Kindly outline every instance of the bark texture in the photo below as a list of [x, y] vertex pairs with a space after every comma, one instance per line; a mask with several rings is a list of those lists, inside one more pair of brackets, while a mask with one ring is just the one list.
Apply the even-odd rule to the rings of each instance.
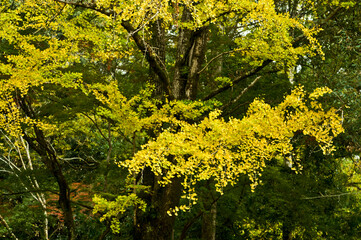
[[163, 240], [168, 240], [172, 239], [175, 219], [175, 216], [169, 216], [167, 212], [170, 208], [173, 208], [179, 204], [179, 202], [182, 190], [181, 179], [177, 178], [172, 180], [172, 183], [164, 187], [160, 187], [155, 178], [153, 189], [153, 195], [151, 196], [150, 211], [144, 214], [137, 214], [137, 224], [135, 232], [134, 239], [145, 240], [152, 240], [156, 239]]
[[[165, 29], [161, 20], [157, 20], [151, 24], [151, 34], [152, 34], [150, 42], [153, 50], [156, 54], [161, 64], [165, 66], [166, 46], [166, 42]], [[161, 79], [159, 77], [154, 70], [150, 67], [149, 71], [149, 75], [150, 81], [155, 86], [154, 97], [161, 98], [162, 98], [165, 93]]]
[[[180, 29], [178, 38], [177, 53], [176, 61], [174, 70], [173, 83], [173, 90], [175, 99], [185, 99], [194, 100], [196, 97], [198, 85], [199, 77], [199, 71], [200, 71], [205, 58], [206, 45], [208, 34], [208, 27], [202, 27], [202, 28], [195, 30], [184, 28]], [[184, 8], [182, 18], [182, 22], [187, 22], [193, 19], [190, 12], [187, 8]]]
[[211, 206], [211, 208], [210, 210], [203, 213], [202, 220], [202, 240], [215, 240], [216, 238], [216, 222], [217, 206], [215, 201]]

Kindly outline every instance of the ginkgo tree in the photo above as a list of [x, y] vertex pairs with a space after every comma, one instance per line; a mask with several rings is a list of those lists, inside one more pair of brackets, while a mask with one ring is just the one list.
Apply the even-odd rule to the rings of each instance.
[[[331, 91], [327, 88], [317, 89], [309, 96], [309, 108], [305, 96], [305, 92], [300, 88], [296, 88], [291, 95], [286, 96], [282, 103], [273, 108], [259, 99], [255, 100], [250, 106], [246, 116], [241, 120], [234, 118], [226, 121], [220, 117], [221, 111], [212, 111], [207, 118], [196, 124], [190, 124], [185, 121], [175, 120], [174, 128], [165, 130], [154, 140], [149, 141], [142, 150], [138, 151], [132, 159], [118, 164], [128, 168], [131, 174], [141, 174], [147, 166], [159, 178], [159, 184], [163, 186], [170, 184], [176, 178], [182, 179], [183, 193], [182, 198], [189, 199], [189, 205], [176, 206], [166, 212], [171, 216], [173, 214], [177, 215], [179, 210], [185, 211], [190, 209], [191, 205], [197, 203], [197, 195], [194, 188], [197, 182], [214, 178], [216, 190], [222, 194], [225, 187], [236, 183], [240, 174], [248, 175], [253, 190], [256, 186], [262, 173], [262, 169], [266, 167], [267, 160], [271, 160], [278, 155], [284, 156], [292, 153], [293, 148], [291, 141], [294, 134], [301, 131], [306, 135], [314, 137], [325, 154], [333, 151], [332, 139], [343, 131], [341, 124], [341, 120], [333, 108], [325, 112], [316, 99]], [[300, 165], [300, 162], [289, 163], [293, 165]], [[112, 226], [116, 229], [116, 220]]]
[[[281, 72], [295, 65], [299, 56], [323, 54], [316, 35], [321, 25], [325, 24], [343, 8], [352, 7], [353, 1], [320, 1], [326, 10], [319, 14], [311, 1], [299, 1], [309, 7], [309, 14], [298, 18], [278, 10], [272, 0], [252, 1], [136, 1], [36, 0], [20, 1], [0, 1], [0, 43], [4, 50], [0, 55], [0, 128], [13, 139], [24, 139], [56, 180], [59, 190], [59, 203], [63, 213], [69, 239], [75, 239], [77, 234], [71, 202], [69, 182], [64, 169], [64, 158], [70, 148], [66, 143], [79, 132], [92, 139], [96, 136], [92, 129], [106, 142], [107, 157], [96, 160], [118, 165], [129, 170], [132, 183], [127, 187], [135, 190], [128, 197], [122, 196], [112, 203], [99, 196], [94, 197], [96, 211], [100, 211], [113, 221], [112, 227], [117, 232], [117, 217], [132, 205], [142, 211], [134, 210], [134, 239], [171, 239], [175, 217], [179, 209], [186, 211], [197, 202], [197, 182], [213, 178], [218, 193], [228, 185], [236, 184], [240, 174], [248, 175], [254, 189], [268, 161], [278, 155], [292, 154], [292, 136], [299, 132], [314, 137], [325, 153], [332, 151], [332, 139], [342, 131], [341, 121], [334, 109], [324, 110], [316, 99], [331, 90], [324, 88], [317, 89], [307, 97], [301, 87], [297, 88], [277, 106], [271, 106], [259, 99], [253, 102], [244, 118], [231, 117], [227, 120], [222, 117], [222, 110], [237, 102], [261, 77], [264, 69]], [[230, 74], [219, 72], [218, 76], [211, 74], [215, 63], [223, 57], [238, 64], [239, 69]], [[127, 158], [113, 161], [116, 142], [128, 143]], [[55, 113], [48, 113], [44, 110], [56, 105], [64, 99], [63, 109], [57, 109], [67, 115], [68, 120], [58, 120]], [[227, 44], [215, 51], [207, 47], [217, 35], [227, 39]], [[129, 71], [130, 64], [150, 70], [141, 80], [133, 78], [136, 71]], [[215, 98], [231, 89], [235, 91], [223, 104]], [[85, 76], [86, 66], [93, 66], [98, 78]], [[77, 97], [79, 102], [66, 105], [64, 95], [68, 98], [70, 93]], [[181, 197], [189, 200], [189, 205], [179, 205]], [[246, 88], [241, 89], [238, 84], [252, 80]], [[125, 85], [141, 90], [134, 95]], [[137, 191], [137, 185], [147, 186], [146, 191]], [[105, 147], [90, 142], [99, 150]], [[78, 107], [81, 101], [87, 106]]]

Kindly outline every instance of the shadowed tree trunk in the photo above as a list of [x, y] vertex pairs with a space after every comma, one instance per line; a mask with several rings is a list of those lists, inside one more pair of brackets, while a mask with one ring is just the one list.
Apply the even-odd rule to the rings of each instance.
[[164, 187], [160, 187], [155, 178], [153, 193], [151, 197], [150, 210], [148, 213], [138, 215], [137, 224], [134, 239], [145, 240], [151, 240], [155, 239], [164, 240], [169, 240], [172, 238], [175, 219], [175, 216], [169, 216], [167, 212], [170, 208], [173, 208], [178, 205], [182, 191], [181, 179], [176, 178], [172, 180], [172, 183]]
[[[153, 22], [151, 26], [151, 30], [152, 36], [150, 42], [154, 51], [163, 64], [165, 64], [166, 48], [165, 27], [164, 29], [163, 22], [160, 20], [156, 20], [158, 21]], [[163, 89], [161, 80], [160, 79], [153, 69], [150, 66], [149, 70], [149, 74], [150, 82], [155, 85], [155, 90], [153, 94], [155, 97], [162, 98], [164, 94], [165, 93]]]
[[216, 225], [217, 205], [215, 201], [213, 204], [212, 202], [211, 208], [210, 210], [203, 213], [202, 220], [202, 240], [215, 240], [216, 238]]
[[282, 227], [282, 239], [285, 240], [291, 240], [292, 238], [292, 232], [291, 228], [292, 229], [290, 225], [285, 221], [284, 220]]
[[[58, 160], [58, 157], [55, 150], [44, 134], [43, 131], [34, 125], [33, 129], [34, 131], [35, 137], [30, 137], [25, 133], [24, 137], [29, 144], [40, 156], [42, 161], [53, 176], [56, 180], [59, 188], [59, 204], [63, 212], [64, 216], [64, 222], [68, 232], [68, 239], [71, 240], [76, 239], [74, 219], [71, 205], [70, 196], [70, 189], [62, 170], [62, 168]], [[19, 104], [26, 115], [33, 119], [37, 119], [31, 105], [25, 98], [19, 98]]]

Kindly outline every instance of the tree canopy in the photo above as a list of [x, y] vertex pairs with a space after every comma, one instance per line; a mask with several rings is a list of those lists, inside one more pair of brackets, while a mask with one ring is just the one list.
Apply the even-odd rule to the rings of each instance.
[[[227, 199], [239, 198], [234, 204], [234, 222], [239, 225], [232, 235], [255, 239], [266, 237], [257, 234], [257, 227], [271, 226], [284, 239], [300, 236], [325, 236], [333, 232], [312, 211], [307, 212], [308, 219], [317, 219], [319, 226], [311, 231], [299, 228], [304, 218], [291, 225], [291, 211], [280, 211], [279, 215], [256, 216], [255, 209], [245, 200], [272, 195], [265, 186], [276, 189], [270, 204], [283, 200], [296, 205], [282, 188], [290, 189], [293, 181], [323, 189], [348, 191], [346, 176], [357, 180], [358, 171], [346, 171], [357, 154], [351, 152], [353, 135], [348, 133], [352, 120], [343, 114], [349, 104], [336, 100], [353, 98], [344, 90], [347, 83], [338, 85], [339, 76], [329, 82], [322, 81], [322, 71], [329, 71], [324, 62], [342, 62], [342, 56], [332, 55], [334, 36], [322, 30], [334, 27], [334, 33], [346, 32], [340, 41], [350, 41], [349, 32], [356, 42], [358, 27], [338, 30], [337, 22], [349, 22], [349, 12], [360, 8], [355, 1], [263, 0], [192, 1], [54, 0], [0, 1], [0, 202], [12, 211], [0, 210], [0, 219], [4, 227], [0, 234], [17, 239], [45, 238], [54, 239], [66, 236], [70, 239], [85, 238], [159, 239], [184, 238], [197, 226], [202, 227], [202, 239], [216, 239], [217, 219], [226, 221], [228, 217], [215, 210], [227, 207]], [[345, 215], [335, 213], [342, 208], [335, 203], [322, 202], [329, 207], [328, 217], [341, 218]], [[337, 73], [355, 81], [349, 65], [339, 66]], [[292, 193], [307, 201], [306, 190], [297, 188]], [[353, 53], [345, 55], [346, 61], [356, 61]], [[317, 159], [329, 162], [331, 167], [318, 165]], [[347, 123], [345, 138], [335, 138], [344, 132], [343, 122]], [[219, 234], [230, 234], [225, 223]], [[348, 44], [344, 48], [336, 46], [337, 51], [350, 50]], [[327, 179], [331, 185], [314, 185]], [[20, 228], [27, 218], [31, 219], [24, 229]], [[336, 178], [328, 179], [325, 174], [336, 174]], [[319, 173], [319, 178], [307, 175]], [[26, 205], [30, 208], [21, 214]], [[356, 111], [352, 119], [358, 119]], [[241, 186], [242, 194], [236, 192]]]

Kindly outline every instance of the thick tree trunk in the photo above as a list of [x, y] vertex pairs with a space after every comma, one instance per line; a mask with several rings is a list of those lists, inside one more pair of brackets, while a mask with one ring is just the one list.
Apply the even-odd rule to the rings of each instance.
[[217, 205], [215, 201], [211, 206], [211, 208], [210, 210], [203, 213], [202, 220], [202, 240], [215, 240], [216, 238], [216, 221], [217, 209], [216, 207]]
[[[157, 20], [157, 21], [152, 23], [151, 28], [152, 37], [150, 42], [153, 50], [157, 55], [161, 63], [165, 66], [165, 53], [166, 42], [165, 33], [165, 29], [161, 20]], [[163, 88], [163, 85], [159, 77], [151, 67], [149, 69], [149, 75], [150, 81], [155, 87], [155, 92], [152, 94], [156, 97], [161, 98], [164, 96], [165, 92]]]
[[205, 57], [206, 46], [208, 35], [208, 27], [203, 27], [195, 32], [193, 37], [194, 39], [191, 50], [189, 54], [189, 71], [185, 89], [186, 98], [188, 99], [195, 100], [198, 90], [199, 72], [202, 68], [202, 65], [204, 61]]
[[[179, 204], [180, 198], [182, 191], [181, 179], [177, 178], [173, 179], [171, 183], [164, 187], [159, 187], [158, 180], [148, 169], [143, 172], [143, 185], [152, 186], [152, 196], [145, 196], [138, 195], [147, 201], [150, 207], [150, 211], [144, 214], [137, 213], [135, 232], [134, 239], [145, 240], [168, 240], [172, 239], [175, 220], [175, 216], [169, 216], [167, 212]], [[202, 28], [197, 30], [184, 29], [180, 29], [177, 50], [177, 57], [174, 70], [173, 89], [174, 98], [178, 100], [187, 99], [191, 100], [195, 99], [197, 92], [199, 76], [198, 72], [201, 70], [201, 66], [204, 61], [208, 28]], [[159, 25], [153, 25], [153, 40], [153, 50], [161, 57], [160, 62], [165, 62], [165, 40], [163, 36], [163, 30], [159, 29]], [[185, 8], [183, 14], [182, 21], [185, 22], [191, 20], [191, 13]], [[155, 80], [160, 76], [155, 76]], [[153, 73], [158, 74], [154, 71]]]
[[134, 239], [145, 240], [168, 240], [172, 239], [175, 219], [175, 215], [169, 216], [167, 212], [170, 208], [173, 208], [178, 205], [182, 191], [181, 179], [176, 178], [173, 179], [171, 184], [166, 185], [165, 187], [159, 187], [158, 183], [155, 180], [155, 184], [151, 201], [150, 207], [150, 211], [147, 213], [138, 215], [137, 224]]
[[[177, 53], [173, 79], [173, 93], [176, 99], [185, 99], [185, 91], [187, 83], [188, 73], [187, 60], [189, 60], [189, 53], [192, 47], [192, 43], [191, 40], [193, 31], [185, 28], [180, 28], [179, 33], [177, 47]], [[181, 21], [186, 23], [192, 19], [191, 12], [186, 8], [184, 8]]]
[[[177, 49], [177, 54], [175, 66], [174, 70], [173, 85], [173, 91], [175, 98], [179, 100], [184, 99], [194, 100], [197, 94], [199, 77], [199, 71], [200, 71], [205, 58], [205, 54], [206, 46], [208, 35], [208, 27], [203, 27], [196, 30], [192, 30], [185, 28], [180, 29], [179, 33]], [[187, 8], [184, 8], [182, 18], [182, 22], [187, 22], [193, 19], [190, 12]]]

